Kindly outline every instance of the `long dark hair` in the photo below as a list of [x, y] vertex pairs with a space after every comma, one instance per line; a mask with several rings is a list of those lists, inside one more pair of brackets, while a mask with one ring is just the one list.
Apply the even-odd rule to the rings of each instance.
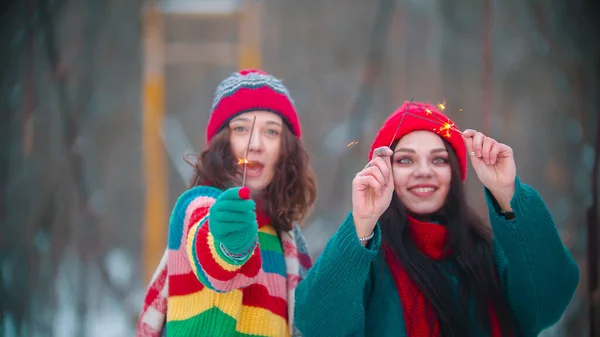
[[[448, 240], [446, 249], [451, 249], [454, 265], [450, 271], [437, 261], [430, 259], [421, 253], [412, 239], [407, 224], [407, 210], [395, 193], [390, 206], [382, 216], [380, 222], [384, 242], [390, 246], [408, 274], [422, 292], [435, 313], [439, 323], [440, 337], [465, 337], [478, 335], [477, 331], [484, 332], [491, 336], [490, 307], [494, 310], [502, 332], [502, 336], [508, 337], [514, 329], [513, 315], [502, 292], [498, 275], [495, 268], [492, 241], [492, 231], [467, 204], [457, 157], [452, 147], [444, 140], [452, 172], [450, 190], [444, 206], [434, 217], [448, 229]], [[450, 278], [448, 272], [458, 280], [460, 291], [458, 301]], [[473, 328], [472, 319], [476, 324], [476, 329]]]
[[[310, 163], [310, 156], [299, 139], [291, 133], [288, 127], [283, 126], [281, 136], [281, 152], [275, 168], [274, 176], [266, 191], [268, 212], [273, 222], [273, 226], [278, 232], [291, 230], [293, 223], [302, 221], [315, 202], [316, 196], [316, 178]], [[190, 180], [189, 188], [200, 185], [209, 185], [221, 189], [233, 187], [237, 166], [237, 160], [232, 153], [231, 148], [229, 127], [226, 127], [213, 137], [207, 148], [200, 154], [195, 162], [186, 161], [194, 167], [194, 172]]]

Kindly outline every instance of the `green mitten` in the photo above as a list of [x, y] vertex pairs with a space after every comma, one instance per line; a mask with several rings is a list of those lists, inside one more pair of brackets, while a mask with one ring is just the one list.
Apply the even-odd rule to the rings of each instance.
[[228, 252], [235, 254], [242, 254], [251, 250], [257, 239], [258, 229], [255, 210], [256, 206], [255, 202], [249, 197], [249, 190], [245, 187], [236, 187], [225, 190], [217, 199], [210, 210], [209, 223], [210, 231], [215, 239], [224, 245]]

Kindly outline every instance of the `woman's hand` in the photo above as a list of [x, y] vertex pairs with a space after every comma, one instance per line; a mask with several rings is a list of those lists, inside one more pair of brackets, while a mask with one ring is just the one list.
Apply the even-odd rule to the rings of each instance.
[[246, 187], [234, 187], [226, 190], [217, 198], [210, 210], [209, 222], [210, 230], [215, 239], [223, 244], [232, 253], [241, 253], [246, 252], [251, 248], [255, 241], [258, 234], [258, 228], [255, 211], [256, 207], [255, 203], [250, 197], [250, 190]]
[[516, 166], [513, 154], [513, 150], [507, 145], [498, 142], [492, 138], [485, 136], [483, 133], [468, 129], [463, 132], [463, 136], [471, 163], [476, 173], [478, 178], [484, 186], [490, 190], [503, 210], [510, 211], [510, 201], [514, 194], [516, 174]]
[[359, 237], [366, 237], [371, 234], [379, 218], [388, 207], [392, 198], [394, 187], [391, 163], [391, 158], [393, 151], [388, 147], [381, 147], [374, 150], [373, 154], [373, 158], [362, 171], [358, 172], [353, 180], [352, 187], [352, 191], [353, 217], [357, 232]]

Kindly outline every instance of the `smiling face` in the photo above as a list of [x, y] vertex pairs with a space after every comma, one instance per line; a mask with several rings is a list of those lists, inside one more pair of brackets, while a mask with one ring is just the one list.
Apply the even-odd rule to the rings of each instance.
[[[274, 113], [265, 111], [254, 111], [241, 114], [233, 119], [229, 122], [231, 150], [234, 156], [239, 159], [244, 159], [248, 149], [248, 161], [245, 184], [253, 193], [260, 193], [270, 184], [273, 178], [275, 170], [275, 166], [280, 156], [281, 146], [281, 135], [284, 125], [281, 117]], [[239, 165], [238, 178], [241, 184], [244, 165]], [[251, 138], [250, 137], [254, 116], [256, 119]]]
[[437, 135], [428, 131], [414, 131], [401, 138], [393, 150], [392, 167], [396, 194], [410, 213], [423, 216], [432, 214], [440, 210], [444, 204], [450, 190], [451, 174], [451, 167], [449, 163], [449, 155], [441, 138]]

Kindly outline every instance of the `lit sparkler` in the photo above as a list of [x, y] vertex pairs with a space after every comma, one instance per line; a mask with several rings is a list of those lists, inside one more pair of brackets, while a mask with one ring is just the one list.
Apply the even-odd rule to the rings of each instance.
[[242, 187], [246, 186], [245, 185], [246, 176], [247, 166], [250, 163], [248, 159], [249, 150], [251, 142], [255, 124], [256, 120], [256, 116], [254, 116], [254, 117], [251, 128], [246, 153], [244, 158], [238, 160], [238, 164], [241, 165], [243, 164], [244, 166], [242, 182]]
[[[450, 138], [451, 136], [450, 130], [463, 134], [463, 132], [456, 127], [454, 123], [450, 119], [444, 120], [435, 115], [431, 109], [427, 108], [422, 105], [417, 103], [413, 103], [413, 99], [412, 97], [409, 104], [406, 108], [398, 124], [391, 141], [388, 147], [392, 148], [391, 147], [399, 129], [403, 121], [404, 117], [408, 115], [417, 118], [422, 119], [426, 121], [435, 123], [441, 126], [432, 130], [443, 137]], [[412, 104], [418, 107], [425, 112], [425, 116], [430, 116], [434, 118], [433, 119], [407, 112]], [[436, 105], [443, 112], [446, 108], [446, 100], [445, 99]], [[346, 145], [349, 147], [355, 145], [359, 142], [353, 141]], [[460, 110], [462, 113], [462, 107]]]
[[[455, 127], [455, 124], [449, 119], [446, 121], [434, 115], [430, 109], [423, 106], [415, 103], [415, 105], [425, 112], [426, 115], [435, 118], [435, 121], [431, 119], [409, 113], [408, 114], [414, 117], [437, 123], [442, 126], [438, 129], [434, 129], [437, 133], [447, 138], [450, 138], [449, 130], [453, 130], [462, 134], [462, 131]], [[442, 111], [446, 109], [446, 102], [445, 100], [438, 104], [438, 108]], [[459, 110], [462, 111], [462, 109]]]

